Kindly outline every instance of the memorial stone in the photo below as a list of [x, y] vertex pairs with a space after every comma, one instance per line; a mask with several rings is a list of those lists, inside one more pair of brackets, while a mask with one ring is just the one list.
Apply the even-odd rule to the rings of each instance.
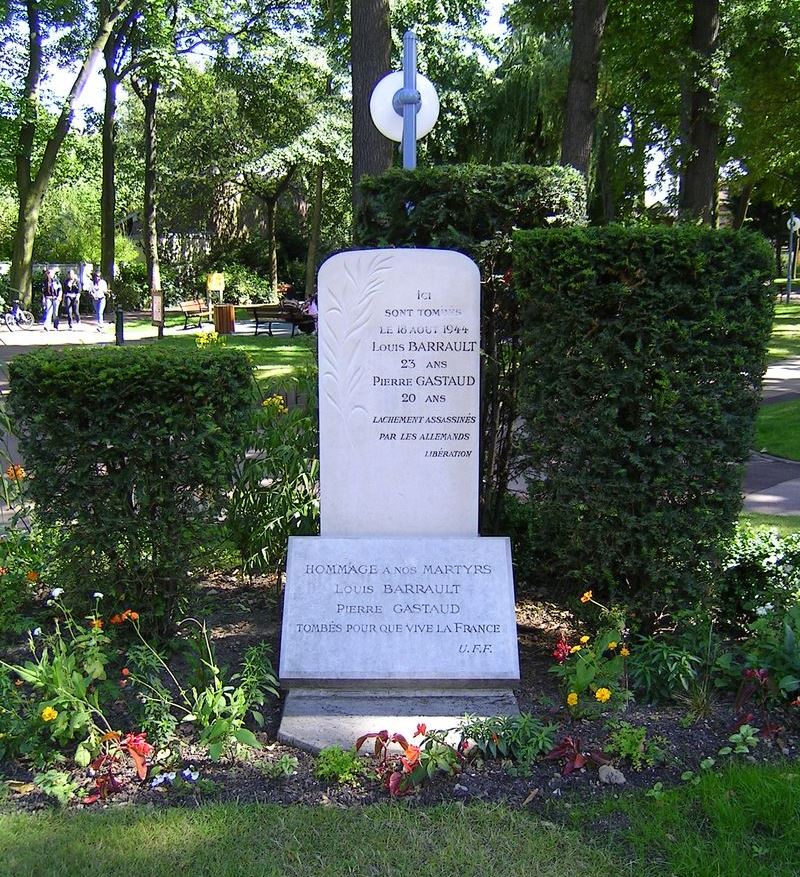
[[333, 743], [349, 747], [360, 734], [382, 728], [412, 734], [417, 721], [426, 720], [431, 728], [452, 726], [463, 714], [492, 715], [518, 711], [511, 689], [519, 678], [512, 570], [508, 538], [478, 538], [480, 314], [480, 279], [476, 264], [456, 252], [418, 249], [379, 249], [338, 254], [323, 265], [318, 282], [319, 344], [321, 537], [290, 538], [284, 608], [279, 679], [289, 691], [278, 738], [314, 750]]

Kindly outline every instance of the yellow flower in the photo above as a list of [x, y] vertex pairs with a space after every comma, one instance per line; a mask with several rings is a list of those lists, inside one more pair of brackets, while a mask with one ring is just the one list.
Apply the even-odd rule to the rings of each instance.
[[589, 642], [590, 638], [588, 635], [584, 635], [579, 640], [581, 644], [585, 644]]
[[58, 712], [54, 708], [47, 706], [42, 710], [41, 715], [41, 719], [45, 722], [51, 722], [58, 716]]
[[264, 409], [272, 411], [273, 410], [278, 414], [284, 414], [288, 411], [283, 398], [280, 394], [275, 394], [263, 400], [262, 405]]
[[624, 657], [628, 657], [630, 654], [630, 652], [626, 646], [623, 646], [620, 650], [620, 655]]
[[579, 645], [574, 645], [570, 650], [570, 654], [572, 654], [576, 653], [580, 651], [582, 647]]
[[608, 645], [608, 649], [613, 650], [617, 649], [618, 643], [615, 641], [611, 641]]
[[608, 701], [611, 697], [611, 691], [607, 688], [599, 688], [595, 693], [595, 697], [600, 703], [604, 703]]
[[32, 583], [38, 581], [39, 577], [39, 573], [35, 571], [31, 570], [26, 573], [26, 580]]
[[590, 589], [582, 595], [580, 599], [583, 604], [592, 600], [593, 593]]
[[577, 705], [578, 701], [578, 694], [575, 692], [570, 692], [567, 697], [567, 704], [569, 707], [573, 707]]

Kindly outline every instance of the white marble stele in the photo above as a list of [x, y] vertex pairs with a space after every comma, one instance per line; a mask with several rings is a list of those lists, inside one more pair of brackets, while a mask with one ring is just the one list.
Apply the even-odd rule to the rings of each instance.
[[323, 264], [318, 278], [320, 435], [321, 536], [477, 536], [478, 529], [480, 298], [479, 268], [459, 252], [420, 249], [381, 249], [337, 254]]

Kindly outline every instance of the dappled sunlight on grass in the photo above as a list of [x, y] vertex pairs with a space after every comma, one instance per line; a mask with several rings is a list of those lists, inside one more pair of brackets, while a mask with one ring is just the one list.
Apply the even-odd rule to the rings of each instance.
[[788, 305], [784, 304], [776, 305], [772, 334], [769, 344], [769, 361], [773, 362], [793, 356], [800, 356], [800, 303], [792, 303]]

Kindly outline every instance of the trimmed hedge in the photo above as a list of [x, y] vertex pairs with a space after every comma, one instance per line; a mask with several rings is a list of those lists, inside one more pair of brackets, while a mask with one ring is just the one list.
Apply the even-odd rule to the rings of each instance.
[[[359, 245], [433, 247], [460, 250], [480, 263], [480, 244], [499, 235], [510, 236], [514, 229], [577, 224], [585, 221], [586, 207], [585, 180], [573, 168], [503, 164], [496, 166], [466, 165], [440, 166], [409, 171], [395, 168], [378, 177], [364, 177], [360, 184], [363, 202], [356, 220], [355, 240]], [[506, 246], [506, 268], [510, 266], [510, 246]]]
[[168, 629], [185, 597], [192, 561], [209, 525], [217, 520], [220, 503], [243, 451], [254, 398], [252, 371], [245, 353], [217, 348], [185, 351], [149, 346], [44, 350], [18, 357], [10, 363], [11, 394], [10, 409], [28, 476], [26, 483], [41, 524], [64, 531], [62, 572], [68, 593], [102, 591], [108, 596], [103, 608], [114, 612], [129, 607], [150, 615], [147, 622], [162, 631]]
[[628, 602], [649, 613], [706, 596], [703, 568], [714, 561], [717, 538], [730, 532], [740, 508], [743, 464], [749, 454], [773, 314], [772, 255], [768, 242], [753, 233], [717, 231], [682, 225], [674, 228], [601, 228], [520, 232], [514, 237], [515, 281], [522, 301], [523, 353], [521, 410], [526, 424], [529, 480], [529, 553], [539, 564], [526, 577], [545, 577], [568, 592], [592, 589], [601, 602]]
[[586, 195], [584, 178], [572, 168], [504, 164], [497, 166], [442, 166], [408, 171], [394, 168], [379, 177], [362, 179], [363, 202], [356, 223], [355, 242], [362, 246], [432, 247], [456, 250], [470, 256], [480, 267], [482, 283], [482, 370], [481, 421], [484, 429], [481, 447], [481, 531], [486, 534], [499, 532], [499, 521], [512, 459], [513, 426], [517, 416], [519, 349], [519, 320], [515, 291], [509, 280], [511, 264], [511, 234], [517, 228], [576, 225], [585, 221]]

